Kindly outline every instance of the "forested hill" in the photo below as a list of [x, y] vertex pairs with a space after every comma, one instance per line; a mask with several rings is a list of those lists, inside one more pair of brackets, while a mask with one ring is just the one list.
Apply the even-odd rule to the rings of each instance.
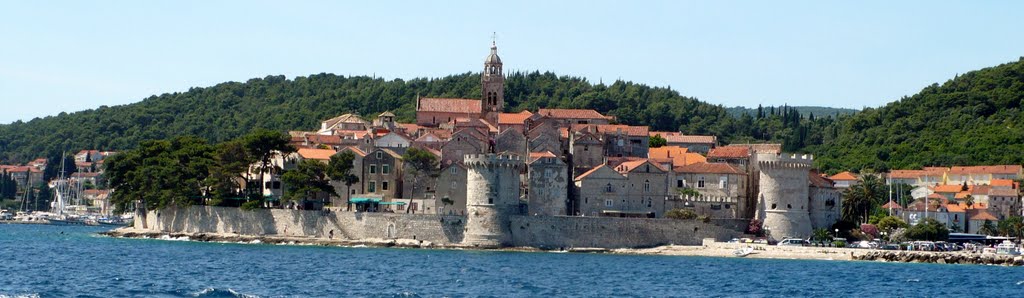
[[[810, 116], [822, 117], [829, 116], [836, 117], [842, 115], [848, 115], [856, 113], [858, 110], [846, 108], [839, 108], [815, 106], [793, 106], [792, 108], [801, 114], [809, 117]], [[756, 116], [760, 109], [763, 114], [765, 110], [769, 110], [775, 108], [782, 108], [784, 107], [764, 106], [759, 106], [756, 108], [751, 108], [739, 106], [726, 108], [729, 114], [735, 117], [739, 117], [745, 114]]]
[[828, 168], [915, 168], [923, 166], [975, 165], [988, 164], [1024, 164], [1024, 56], [1019, 61], [970, 72], [956, 77], [940, 85], [934, 84], [925, 88], [916, 95], [904, 98], [880, 108], [869, 108], [843, 119], [833, 128], [837, 137], [816, 148], [807, 148], [819, 152], [818, 165]]
[[[362, 76], [352, 77], [323, 74], [287, 79], [283, 76], [270, 76], [241, 83], [229, 82], [206, 88], [193, 88], [185, 92], [153, 96], [132, 104], [89, 110], [0, 126], [0, 162], [23, 162], [44, 155], [51, 156], [64, 150], [75, 151], [88, 148], [115, 150], [134, 148], [141, 140], [168, 138], [179, 135], [196, 135], [212, 141], [224, 141], [258, 128], [264, 128], [281, 131], [317, 129], [320, 121], [345, 113], [357, 113], [371, 118], [383, 111], [392, 110], [404, 121], [414, 120], [414, 99], [417, 94], [425, 96], [480, 98], [479, 74], [466, 73], [437, 79], [387, 80]], [[534, 110], [539, 107], [590, 108], [617, 116], [622, 123], [649, 125], [654, 129], [718, 135], [724, 140], [754, 141], [758, 139], [780, 141], [798, 131], [799, 120], [783, 123], [784, 113], [755, 121], [752, 117], [735, 118], [728, 115], [725, 108], [682, 96], [674, 90], [621, 81], [608, 85], [592, 84], [581, 78], [560, 76], [550, 73], [510, 73], [506, 80], [507, 111]]]

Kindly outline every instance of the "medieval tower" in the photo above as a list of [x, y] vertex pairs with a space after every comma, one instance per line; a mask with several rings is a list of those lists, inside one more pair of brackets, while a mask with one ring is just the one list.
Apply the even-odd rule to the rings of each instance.
[[770, 239], [780, 240], [786, 237], [808, 237], [812, 231], [812, 226], [810, 221], [808, 200], [809, 196], [808, 177], [813, 160], [813, 156], [807, 155], [792, 155], [764, 153], [758, 153], [757, 157], [760, 174], [760, 192], [757, 199], [757, 218], [762, 220], [764, 229]]
[[463, 243], [483, 247], [499, 247], [511, 244], [511, 232], [509, 228], [510, 221], [509, 216], [519, 213], [520, 173], [525, 165], [523, 160], [519, 156], [513, 155], [481, 154], [465, 155], [464, 163], [467, 168], [467, 219]]
[[497, 124], [497, 114], [503, 112], [504, 96], [504, 79], [501, 60], [497, 53], [496, 43], [492, 42], [489, 55], [485, 58], [484, 65], [484, 69], [481, 76], [482, 92], [482, 118], [486, 119], [492, 123]]

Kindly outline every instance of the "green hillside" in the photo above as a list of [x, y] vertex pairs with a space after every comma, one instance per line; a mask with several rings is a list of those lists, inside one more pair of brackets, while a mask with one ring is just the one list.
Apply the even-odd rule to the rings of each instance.
[[[823, 117], [827, 116], [836, 117], [842, 115], [850, 115], [856, 113], [858, 110], [846, 108], [839, 108], [815, 106], [793, 106], [789, 108], [793, 108], [801, 114], [807, 116]], [[765, 107], [760, 106], [756, 108], [751, 108], [739, 106], [726, 108], [729, 114], [735, 117], [739, 117], [745, 114], [753, 116], [757, 114], [759, 109], [763, 111], [767, 109], [778, 108], [782, 108], [784, 107], [764, 106]]]
[[1024, 162], [1024, 56], [1019, 61], [965, 73], [940, 85], [936, 84], [926, 87], [916, 95], [904, 98], [880, 108], [869, 108], [843, 119], [834, 127], [836, 138], [808, 149], [819, 154], [819, 165], [828, 168], [860, 169], [913, 168], [931, 166], [998, 164], [1020, 164]]
[[[134, 148], [142, 140], [163, 139], [181, 135], [194, 135], [216, 142], [224, 141], [260, 128], [282, 131], [317, 129], [320, 121], [344, 113], [355, 113], [371, 117], [385, 110], [393, 110], [405, 122], [414, 118], [414, 99], [417, 94], [425, 96], [479, 98], [480, 88], [478, 73], [465, 73], [436, 79], [390, 80], [320, 74], [290, 79], [280, 76], [270, 76], [241, 83], [229, 82], [206, 88], [193, 88], [185, 92], [152, 96], [137, 103], [65, 114], [0, 126], [0, 162], [23, 162], [44, 155], [51, 156], [64, 150], [73, 151], [88, 148], [115, 150]], [[608, 85], [592, 84], [581, 78], [560, 76], [550, 73], [510, 73], [506, 80], [506, 103], [509, 111], [542, 107], [590, 108], [616, 116], [621, 122], [639, 125], [650, 125], [652, 129], [678, 131], [695, 134], [717, 134], [724, 140], [755, 141], [759, 139], [781, 141], [796, 129], [774, 131], [774, 127], [782, 128], [782, 114], [757, 121], [750, 117], [736, 118], [729, 116], [725, 108], [682, 96], [674, 90], [621, 81]]]

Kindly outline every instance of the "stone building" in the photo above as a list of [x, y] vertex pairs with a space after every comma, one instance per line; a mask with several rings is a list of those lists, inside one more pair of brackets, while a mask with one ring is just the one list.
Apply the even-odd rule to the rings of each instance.
[[441, 163], [462, 162], [465, 155], [472, 154], [479, 154], [488, 152], [488, 145], [485, 136], [481, 136], [478, 131], [471, 129], [465, 129], [454, 133], [445, 144], [441, 146]]
[[611, 116], [606, 116], [592, 109], [539, 109], [537, 113], [539, 115], [556, 121], [559, 125], [559, 127], [570, 127], [573, 125], [578, 125], [595, 124], [597, 125], [608, 124], [615, 118]]
[[822, 177], [816, 170], [809, 171], [809, 206], [812, 229], [818, 229], [820, 228], [830, 230], [832, 225], [836, 222], [841, 219], [842, 203], [842, 192], [836, 187], [834, 182], [827, 178]]
[[711, 149], [717, 146], [717, 136], [691, 135], [684, 135], [681, 134], [677, 135], [663, 136], [666, 140], [666, 145], [671, 146], [676, 146], [688, 149], [689, 152], [692, 152], [704, 154], [708, 154]]
[[670, 182], [671, 171], [647, 159], [641, 159], [620, 163], [615, 169], [626, 177], [626, 196], [620, 197], [614, 212], [606, 211], [606, 216], [632, 217], [643, 217], [652, 218], [662, 216], [664, 211], [664, 203], [668, 196]]
[[573, 173], [580, 174], [599, 165], [605, 163], [603, 143], [596, 135], [585, 131], [578, 131], [570, 134], [569, 146], [572, 157], [572, 161]]
[[[747, 196], [748, 191], [747, 174], [735, 166], [725, 163], [694, 163], [673, 168], [674, 178], [671, 195], [677, 197], [673, 205], [683, 204], [672, 208], [687, 207], [693, 208], [697, 213], [708, 215], [714, 218], [745, 218], [747, 205], [743, 203], [749, 200]], [[699, 195], [684, 194], [684, 189], [691, 189]]]
[[402, 198], [402, 176], [403, 162], [401, 154], [391, 149], [385, 148], [379, 148], [367, 153], [362, 162], [362, 167], [363, 177], [361, 177], [362, 188], [365, 194], [382, 195], [385, 201], [391, 201], [395, 198]]
[[548, 216], [567, 215], [569, 173], [567, 165], [558, 157], [550, 152], [531, 152], [529, 158], [527, 179], [528, 183], [527, 193], [528, 209], [528, 215], [544, 215]]
[[495, 144], [495, 147], [494, 151], [499, 153], [504, 152], [509, 152], [514, 153], [520, 156], [527, 156], [527, 141], [525, 135], [520, 131], [516, 129], [506, 129], [496, 135], [494, 140]]
[[436, 181], [435, 195], [436, 199], [435, 205], [440, 214], [459, 215], [464, 215], [466, 211], [466, 196], [467, 168], [460, 163], [451, 163], [446, 166], [443, 166]]
[[607, 165], [600, 165], [578, 176], [574, 180], [576, 197], [574, 205], [576, 210], [572, 210], [576, 215], [587, 216], [601, 216], [605, 210], [617, 210], [621, 207], [618, 201], [622, 198], [626, 196], [628, 192], [626, 187], [627, 183], [626, 177]]

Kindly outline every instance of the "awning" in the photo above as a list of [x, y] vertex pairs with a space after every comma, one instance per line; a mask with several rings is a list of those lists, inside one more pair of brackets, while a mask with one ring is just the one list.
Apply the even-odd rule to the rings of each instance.
[[348, 200], [352, 203], [369, 203], [371, 202], [376, 203], [380, 203], [382, 199], [378, 198], [373, 198], [359, 197], [355, 197]]

